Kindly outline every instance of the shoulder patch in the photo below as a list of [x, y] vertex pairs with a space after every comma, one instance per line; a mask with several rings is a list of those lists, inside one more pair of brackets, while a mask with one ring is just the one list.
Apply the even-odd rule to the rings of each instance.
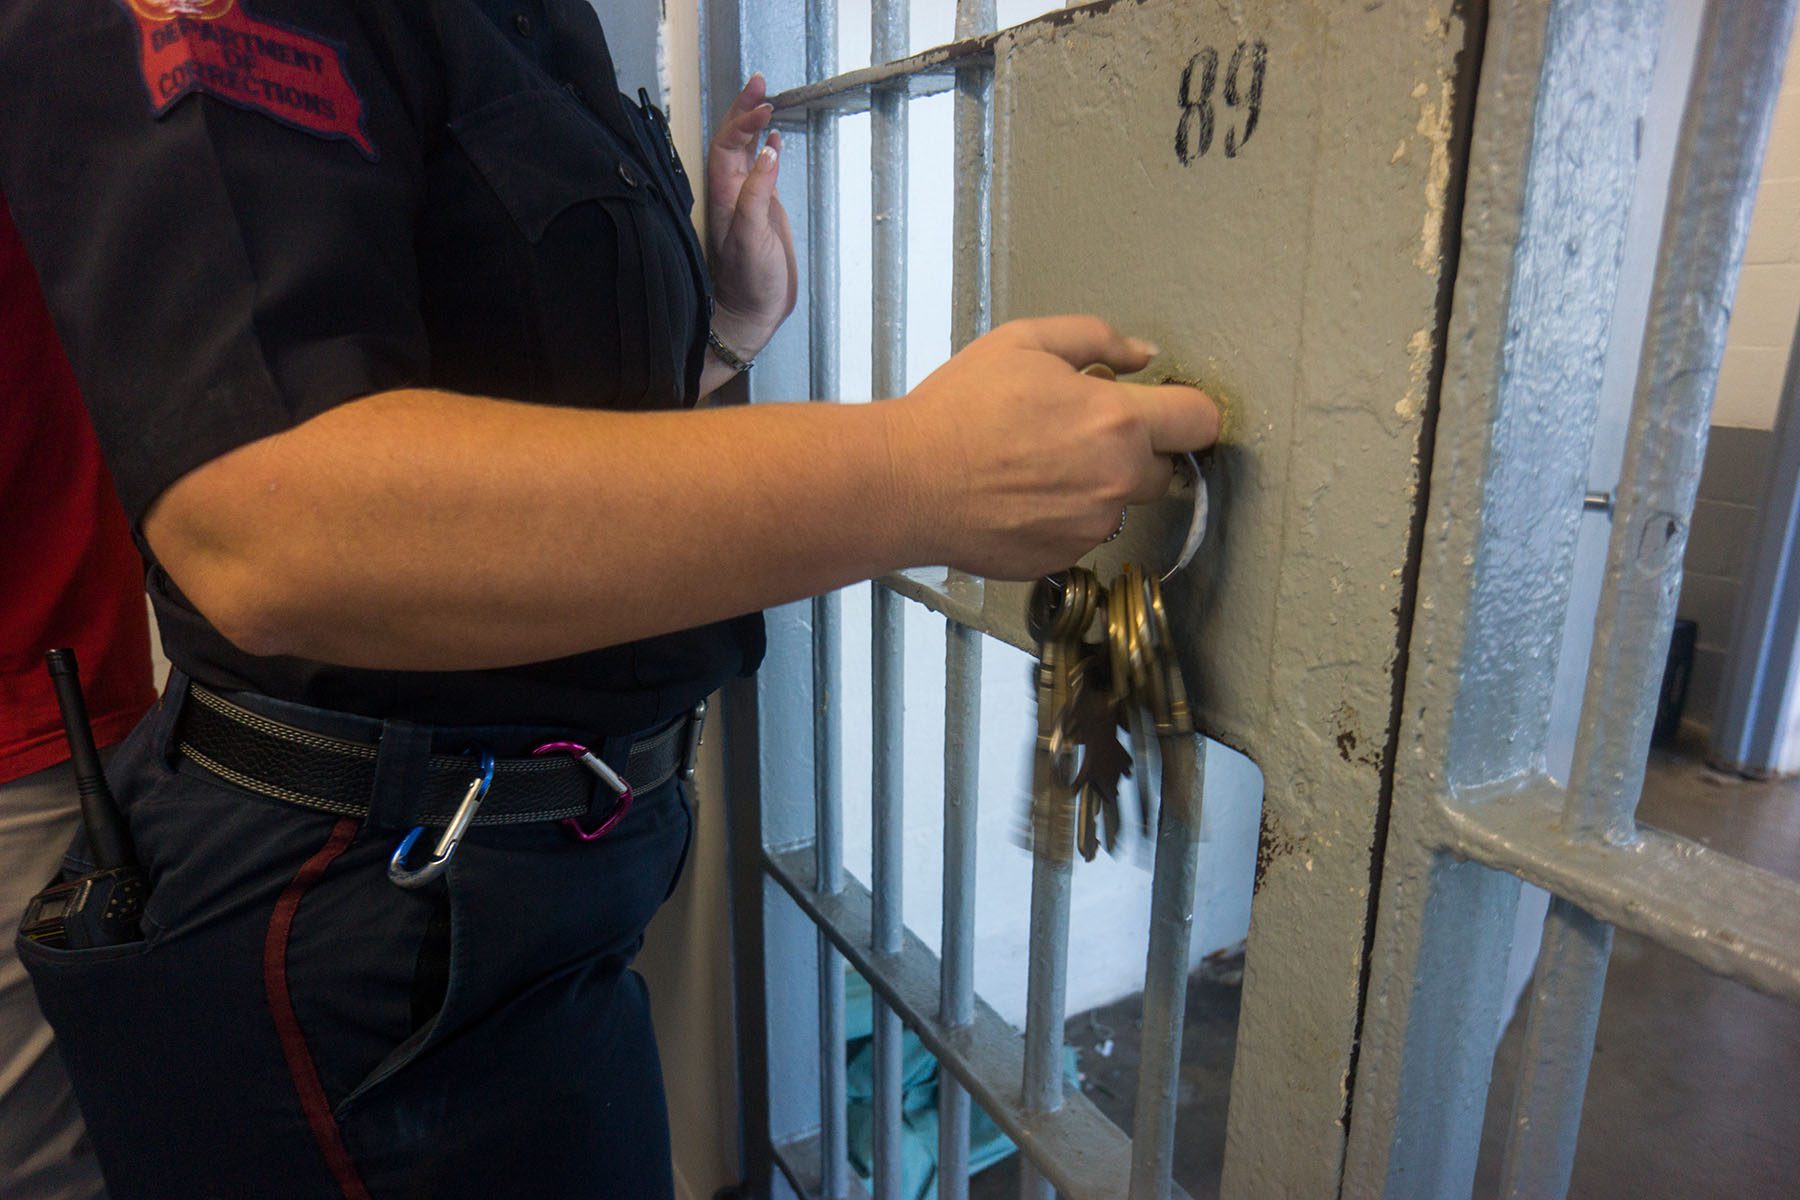
[[364, 103], [346, 73], [343, 45], [272, 20], [253, 17], [237, 0], [121, 0], [133, 19], [139, 35], [139, 61], [153, 117], [160, 117], [186, 96], [199, 91], [244, 109], [264, 114], [292, 127], [329, 140], [348, 140], [367, 160], [376, 161], [379, 153], [367, 133]]

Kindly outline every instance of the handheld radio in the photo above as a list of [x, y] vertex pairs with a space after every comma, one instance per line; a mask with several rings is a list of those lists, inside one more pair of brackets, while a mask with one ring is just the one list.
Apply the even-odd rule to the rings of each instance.
[[31, 899], [20, 923], [20, 937], [54, 948], [83, 949], [142, 940], [141, 921], [147, 894], [147, 881], [137, 861], [126, 825], [107, 784], [89, 722], [73, 649], [61, 648], [49, 650], [45, 659], [58, 703], [76, 777], [82, 820], [96, 869], [73, 879], [54, 881]]

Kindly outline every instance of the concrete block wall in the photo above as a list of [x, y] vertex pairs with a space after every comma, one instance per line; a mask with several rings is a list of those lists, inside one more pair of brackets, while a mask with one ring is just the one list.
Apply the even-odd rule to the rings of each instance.
[[1746, 572], [1754, 522], [1770, 466], [1774, 438], [1768, 429], [1716, 425], [1712, 429], [1685, 562], [1679, 616], [1697, 621], [1699, 634], [1685, 718], [1710, 729], [1731, 637], [1733, 616], [1741, 580]]
[[1773, 446], [1772, 430], [1800, 310], [1800, 41], [1790, 46], [1785, 78], [1767, 150], [1715, 399], [1712, 429], [1687, 552], [1679, 614], [1699, 623], [1699, 638], [1686, 715], [1693, 723], [1710, 728], [1730, 639], [1739, 586], [1745, 572], [1757, 507], [1762, 502]]
[[1800, 41], [1790, 46], [1784, 81], [1766, 154], [1716, 394], [1713, 419], [1716, 426], [1771, 430], [1800, 306]]

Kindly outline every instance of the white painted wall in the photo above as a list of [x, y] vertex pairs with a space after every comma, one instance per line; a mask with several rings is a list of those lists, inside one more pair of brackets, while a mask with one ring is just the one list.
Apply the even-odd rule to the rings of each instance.
[[1790, 43], [1784, 81], [1767, 150], [1716, 392], [1713, 424], [1772, 429], [1800, 306], [1800, 39]]

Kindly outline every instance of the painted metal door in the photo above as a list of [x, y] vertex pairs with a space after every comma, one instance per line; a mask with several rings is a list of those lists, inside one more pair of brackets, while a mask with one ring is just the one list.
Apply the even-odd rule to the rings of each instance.
[[[904, 391], [907, 105], [914, 96], [957, 90], [955, 339], [1015, 315], [1093, 310], [1164, 347], [1154, 370], [1203, 384], [1227, 404], [1226, 436], [1207, 464], [1214, 520], [1200, 560], [1168, 592], [1198, 727], [1257, 761], [1267, 783], [1222, 1188], [1226, 1196], [1467, 1195], [1519, 877], [1556, 891], [1533, 1022], [1583, 1064], [1577, 1076], [1526, 1087], [1578, 1114], [1607, 920], [1631, 925], [1759, 986], [1797, 995], [1796, 888], [1756, 877], [1768, 906], [1744, 913], [1714, 893], [1748, 873], [1639, 834], [1630, 822], [1649, 726], [1641, 720], [1666, 627], [1718, 351], [1747, 210], [1792, 1], [1717, 5], [1705, 27], [1669, 218], [1574, 780], [1564, 796], [1542, 764], [1627, 206], [1662, 10], [1641, 0], [1448, 4], [1141, 0], [1061, 10], [995, 34], [992, 3], [959, 2], [957, 39], [910, 55], [904, 2], [874, 5], [872, 66], [837, 74], [835, 4], [719, 1], [707, 10], [706, 48], [715, 109], [750, 68], [767, 71], [806, 168], [783, 179], [805, 231], [806, 311], [758, 365], [755, 399], [828, 396], [838, 357], [836, 222], [873, 222], [875, 396]], [[895, 576], [876, 587], [875, 872], [866, 889], [841, 866], [837, 608], [831, 597], [772, 615], [769, 664], [728, 698], [746, 1153], [752, 1191], [842, 1196], [855, 1188], [844, 1165], [842, 955], [875, 989], [875, 1195], [898, 1195], [899, 1029], [911, 1027], [944, 1066], [940, 1194], [958, 1196], [971, 1095], [1029, 1156], [1028, 1195], [1166, 1196], [1169, 1089], [1139, 1091], [1136, 1147], [1076, 1091], [1042, 1105], [1020, 1091], [1027, 1045], [971, 992], [973, 692], [984, 636], [1028, 648], [1022, 586], [941, 573]], [[943, 955], [932, 954], [899, 920], [899, 612], [915, 602], [947, 618]], [[834, 121], [871, 112], [872, 212], [838, 212]], [[1096, 564], [1160, 560], [1179, 515], [1139, 517]], [[1518, 1195], [1556, 1194], [1556, 1156], [1525, 1136], [1511, 1177]], [[1180, 1022], [1171, 1038], [1145, 1044], [1147, 1070], [1172, 1078]], [[1588, 999], [1568, 1007], [1556, 981], [1573, 969]], [[1032, 956], [1066, 953], [1050, 936]]]

